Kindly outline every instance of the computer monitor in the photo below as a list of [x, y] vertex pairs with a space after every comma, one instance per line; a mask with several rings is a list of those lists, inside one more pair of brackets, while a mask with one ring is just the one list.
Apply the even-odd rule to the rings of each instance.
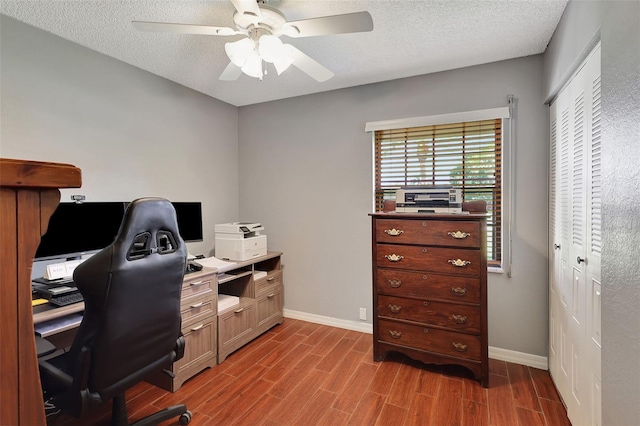
[[201, 202], [172, 202], [176, 212], [178, 227], [181, 236], [185, 242], [198, 242], [203, 240], [202, 205], [201, 207]]
[[60, 203], [50, 218], [47, 232], [42, 236], [40, 244], [35, 255], [35, 261], [63, 258], [74, 258], [86, 253], [102, 249], [113, 242], [118, 232], [125, 210], [125, 202], [86, 202], [84, 203]]
[[[34, 258], [37, 261], [75, 258], [83, 254], [97, 251], [111, 244], [117, 236], [128, 202], [85, 202], [83, 203], [60, 203], [50, 218], [46, 234], [42, 236], [41, 241]], [[185, 242], [203, 241], [202, 210], [200, 202], [176, 202], [172, 203], [176, 211], [179, 232]]]

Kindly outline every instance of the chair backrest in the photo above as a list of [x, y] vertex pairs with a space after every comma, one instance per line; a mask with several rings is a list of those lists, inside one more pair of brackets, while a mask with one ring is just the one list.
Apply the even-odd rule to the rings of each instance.
[[90, 365], [88, 373], [88, 388], [93, 392], [118, 391], [118, 383], [127, 382], [132, 375], [171, 353], [180, 334], [181, 325], [180, 304], [181, 290], [186, 264], [187, 249], [178, 231], [175, 210], [170, 202], [160, 198], [146, 198], [133, 201], [127, 208], [118, 235], [113, 243], [78, 266], [74, 272], [74, 280], [85, 301], [84, 317], [70, 351], [70, 365], [79, 365], [81, 361], [83, 346], [90, 349]]

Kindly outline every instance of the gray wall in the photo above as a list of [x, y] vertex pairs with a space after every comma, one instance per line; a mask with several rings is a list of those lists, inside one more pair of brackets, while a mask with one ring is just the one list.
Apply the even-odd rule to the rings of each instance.
[[371, 321], [372, 306], [370, 213], [372, 209], [372, 135], [364, 132], [365, 122], [467, 111], [506, 106], [509, 93], [517, 97], [515, 186], [516, 200], [513, 272], [512, 280], [504, 274], [489, 274], [489, 338], [491, 346], [547, 357], [548, 336], [547, 265], [547, 172], [548, 115], [542, 96], [542, 56], [530, 57], [255, 105], [239, 108], [240, 212], [242, 220], [258, 220], [265, 224], [269, 248], [283, 251], [286, 268], [285, 305], [287, 309], [347, 320], [358, 321], [359, 307], [366, 307]]
[[549, 78], [546, 89], [549, 94], [564, 83], [559, 76], [571, 76], [573, 66], [587, 53], [584, 49], [592, 44], [592, 34], [599, 32], [602, 46], [603, 168], [603, 220], [602, 293], [602, 425], [636, 425], [640, 423], [640, 405], [637, 400], [640, 393], [640, 364], [637, 357], [640, 352], [640, 287], [637, 280], [640, 275], [640, 262], [637, 249], [640, 245], [640, 206], [635, 198], [640, 182], [639, 166], [640, 162], [640, 1], [616, 1], [594, 2], [572, 1], [568, 5], [545, 56], [545, 75], [558, 77]]
[[9, 18], [0, 16], [1, 42], [1, 138], [0, 153], [1, 157], [69, 163], [82, 169], [83, 188], [62, 191], [62, 201], [70, 201], [70, 194], [85, 194], [88, 201], [126, 201], [145, 196], [160, 196], [176, 201], [202, 201], [206, 239], [201, 243], [189, 243], [190, 252], [208, 254], [212, 250], [214, 241], [213, 224], [235, 220], [238, 215], [238, 160], [237, 145], [238, 113], [237, 108]]

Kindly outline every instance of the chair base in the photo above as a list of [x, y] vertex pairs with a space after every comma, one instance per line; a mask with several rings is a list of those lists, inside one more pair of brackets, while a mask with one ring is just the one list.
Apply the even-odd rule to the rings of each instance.
[[[181, 425], [186, 425], [190, 422], [192, 414], [187, 409], [185, 404], [180, 404], [165, 408], [131, 424], [131, 426], [151, 426], [156, 425], [163, 421], [178, 417]], [[124, 393], [113, 397], [113, 403], [111, 423], [112, 426], [129, 426]]]

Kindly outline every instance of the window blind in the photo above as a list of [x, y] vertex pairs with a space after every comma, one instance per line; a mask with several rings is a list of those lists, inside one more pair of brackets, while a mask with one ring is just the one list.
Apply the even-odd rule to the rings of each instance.
[[402, 187], [417, 185], [452, 185], [462, 190], [464, 201], [486, 200], [489, 216], [487, 224], [488, 239], [487, 244], [488, 258], [490, 266], [499, 266], [501, 259], [501, 175], [502, 119], [497, 119], [484, 120], [406, 128], [375, 130], [375, 197], [376, 211], [382, 210], [384, 200], [395, 199], [395, 190]]

